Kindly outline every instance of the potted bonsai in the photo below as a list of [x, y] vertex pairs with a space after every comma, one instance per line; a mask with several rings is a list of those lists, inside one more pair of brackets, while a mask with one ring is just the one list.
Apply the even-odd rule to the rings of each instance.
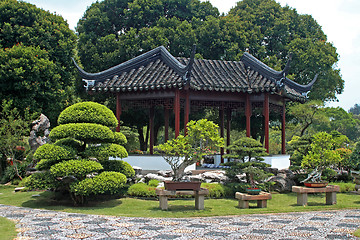
[[267, 174], [261, 169], [250, 165], [250, 166], [247, 167], [243, 169], [243, 171], [248, 177], [249, 182], [251, 186], [251, 187], [246, 189], [246, 192], [251, 195], [258, 195], [261, 191], [261, 189], [256, 186], [256, 182], [259, 182], [264, 180], [269, 177], [269, 174]]
[[207, 152], [223, 146], [223, 140], [218, 133], [218, 125], [205, 119], [202, 119], [197, 121], [190, 121], [187, 125], [187, 136], [179, 135], [177, 138], [169, 140], [165, 143], [157, 146], [157, 149], [164, 159], [170, 166], [173, 172], [173, 178], [171, 182], [165, 182], [165, 188], [169, 190], [184, 189], [199, 190], [201, 182], [195, 183], [180, 184], [181, 180], [184, 175], [185, 168], [193, 164], [202, 159], [203, 156], [209, 154]]
[[302, 159], [301, 166], [306, 169], [307, 169], [309, 173], [307, 178], [303, 181], [305, 186], [310, 187], [325, 187], [328, 183], [322, 180], [322, 173], [325, 169], [330, 168], [338, 164], [341, 159], [339, 152], [335, 150], [335, 142], [331, 135], [327, 133], [323, 132], [319, 132], [313, 136], [313, 140], [311, 144], [311, 148], [308, 154], [304, 156], [303, 161]]

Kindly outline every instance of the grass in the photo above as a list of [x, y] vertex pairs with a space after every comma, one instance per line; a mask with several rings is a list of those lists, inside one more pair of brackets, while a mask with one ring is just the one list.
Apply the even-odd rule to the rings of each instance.
[[12, 221], [2, 217], [0, 217], [0, 233], [1, 239], [6, 240], [14, 239], [17, 235], [16, 229], [15, 226], [15, 222]]
[[[297, 198], [295, 193], [281, 194], [272, 194], [273, 199], [268, 201], [268, 208], [256, 208], [256, 202], [250, 204], [250, 209], [241, 209], [237, 207], [238, 203], [236, 199], [205, 199], [205, 210], [195, 210], [194, 199], [169, 200], [169, 210], [163, 211], [159, 209], [159, 202], [156, 200], [147, 200], [132, 198], [123, 198], [105, 201], [90, 202], [87, 206], [79, 207], [72, 206], [69, 202], [65, 203], [60, 203], [53, 200], [54, 195], [50, 192], [20, 192], [14, 193], [14, 186], [0, 186], [0, 191], [2, 194], [0, 200], [0, 204], [10, 205], [50, 210], [78, 213], [119, 216], [144, 217], [162, 217], [166, 218], [171, 217], [178, 218], [218, 216], [250, 214], [276, 213], [291, 212], [318, 211], [344, 209], [354, 209], [360, 207], [360, 199], [358, 195], [349, 193], [337, 193], [337, 204], [333, 205], [325, 205], [325, 194], [309, 195], [308, 202], [308, 206], [305, 207], [296, 205]], [[41, 196], [36, 197], [32, 196], [38, 194]]]

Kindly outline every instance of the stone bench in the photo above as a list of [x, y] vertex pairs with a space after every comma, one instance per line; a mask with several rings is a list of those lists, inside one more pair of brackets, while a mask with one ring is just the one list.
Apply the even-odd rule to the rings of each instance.
[[195, 208], [198, 210], [203, 210], [204, 208], [204, 200], [205, 196], [209, 194], [209, 190], [204, 188], [202, 188], [199, 190], [191, 191], [193, 190], [168, 190], [156, 188], [156, 194], [158, 195], [159, 199], [159, 205], [160, 209], [165, 210], [169, 209], [168, 208], [168, 198], [171, 197], [178, 195], [191, 195], [195, 197]]
[[308, 201], [308, 194], [311, 193], [326, 193], [326, 205], [331, 205], [336, 204], [337, 200], [336, 199], [336, 192], [340, 192], [340, 188], [339, 186], [331, 185], [327, 185], [329, 186], [319, 188], [315, 188], [298, 186], [293, 186], [292, 188], [292, 192], [296, 192], [297, 194], [297, 205], [304, 206], [306, 206]]
[[244, 193], [236, 192], [235, 197], [237, 200], [238, 198], [238, 207], [243, 209], [248, 208], [249, 208], [249, 201], [253, 201], [256, 200], [257, 202], [257, 207], [260, 208], [266, 208], [267, 206], [267, 200], [273, 199], [270, 193], [264, 192], [260, 192], [259, 195], [252, 195]]

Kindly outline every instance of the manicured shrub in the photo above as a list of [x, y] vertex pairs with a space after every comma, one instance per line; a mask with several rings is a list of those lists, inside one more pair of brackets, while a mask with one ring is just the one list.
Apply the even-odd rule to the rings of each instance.
[[120, 132], [114, 132], [114, 139], [113, 143], [121, 145], [123, 145], [127, 144], [127, 140], [124, 134]]
[[64, 161], [56, 164], [51, 167], [50, 170], [51, 174], [55, 177], [73, 176], [79, 179], [83, 179], [87, 176], [86, 175], [91, 173], [96, 172], [103, 170], [103, 168], [100, 163], [94, 161], [88, 160], [71, 160], [67, 161]]
[[53, 160], [58, 162], [62, 160], [74, 158], [75, 156], [75, 152], [70, 150], [71, 149], [67, 148], [57, 145], [51, 144], [47, 144], [40, 146], [35, 152], [33, 158], [38, 160], [45, 159]]
[[95, 146], [89, 147], [81, 154], [86, 157], [94, 157], [98, 159], [100, 161], [105, 161], [109, 160], [109, 157], [115, 157], [124, 158], [128, 156], [126, 149], [122, 146], [117, 144], [103, 144], [100, 146]]
[[71, 185], [71, 191], [76, 195], [85, 196], [103, 194], [117, 194], [121, 192], [126, 182], [126, 176], [120, 173], [116, 172], [102, 172], [102, 173], [92, 178], [88, 178], [82, 181], [75, 183]]
[[68, 137], [87, 142], [88, 143], [111, 142], [114, 140], [114, 135], [112, 131], [107, 127], [102, 125], [91, 123], [70, 123], [68, 124], [60, 125], [56, 127], [50, 132], [49, 137], [52, 139], [56, 139], [68, 138]]
[[155, 179], [151, 179], [150, 181], [149, 179], [148, 185], [152, 187], [157, 187], [158, 186], [160, 182], [159, 181]]
[[128, 178], [134, 177], [135, 176], [135, 172], [133, 168], [132, 168], [130, 164], [124, 161], [118, 160], [108, 160], [106, 161], [102, 161], [100, 162], [104, 169], [104, 171], [110, 171], [119, 172], [123, 174]]
[[26, 186], [27, 191], [28, 190], [41, 190], [52, 189], [56, 188], [59, 184], [59, 182], [54, 178], [50, 172], [36, 172], [28, 177], [24, 178], [22, 182], [21, 181], [20, 186]]
[[53, 144], [59, 146], [63, 147], [67, 149], [71, 149], [73, 151], [78, 152], [82, 150], [82, 146], [81, 142], [72, 138], [66, 138], [58, 140]]
[[336, 185], [340, 187], [340, 192], [344, 193], [345, 192], [355, 191], [356, 190], [355, 188], [355, 184], [350, 182], [332, 182], [328, 184], [332, 185]]
[[150, 186], [144, 183], [138, 183], [131, 185], [128, 190], [128, 194], [129, 196], [140, 197], [150, 197], [154, 198], [157, 197], [156, 193], [155, 191], [156, 187]]
[[221, 184], [217, 183], [202, 183], [201, 186], [203, 188], [207, 188], [209, 190], [209, 194], [208, 197], [213, 198], [221, 198], [225, 197], [225, 193], [226, 193], [225, 187]]
[[118, 122], [113, 112], [105, 106], [94, 102], [82, 102], [73, 105], [65, 109], [59, 116], [58, 120], [58, 124], [79, 123], [94, 123], [104, 125], [110, 127], [117, 127]]

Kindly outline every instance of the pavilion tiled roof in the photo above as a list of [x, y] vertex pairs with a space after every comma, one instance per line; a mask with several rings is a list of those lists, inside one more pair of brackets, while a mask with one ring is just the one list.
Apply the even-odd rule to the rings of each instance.
[[244, 53], [240, 61], [232, 61], [210, 60], [194, 59], [195, 48], [190, 58], [178, 58], [174, 57], [162, 46], [161, 46], [121, 64], [99, 73], [88, 73], [83, 70], [75, 63], [83, 80], [87, 83], [86, 88], [89, 91], [101, 91], [120, 92], [143, 91], [178, 88], [182, 89], [187, 85], [191, 89], [201, 91], [240, 92], [251, 93], [265, 92], [283, 94], [290, 99], [298, 101], [305, 101], [307, 93], [310, 90], [317, 78], [307, 85], [301, 85], [287, 78], [286, 74], [289, 66], [289, 62], [283, 71], [276, 71], [258, 60], [248, 53]]

